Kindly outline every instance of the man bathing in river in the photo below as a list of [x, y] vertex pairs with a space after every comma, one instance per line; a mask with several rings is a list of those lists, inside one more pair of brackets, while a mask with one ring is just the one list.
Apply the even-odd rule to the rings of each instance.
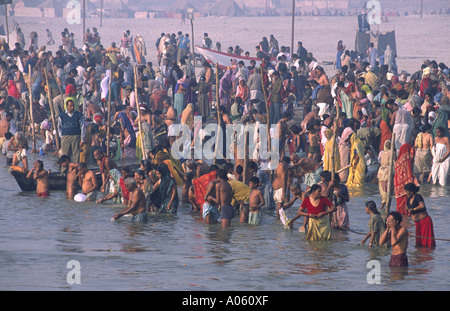
[[97, 192], [98, 184], [97, 179], [94, 172], [92, 170], [88, 170], [87, 165], [82, 162], [78, 164], [78, 175], [79, 183], [82, 189], [82, 193], [87, 196], [86, 197], [86, 201], [96, 201], [97, 197], [98, 191]]
[[31, 178], [37, 181], [36, 192], [38, 197], [47, 197], [50, 195], [49, 190], [49, 175], [48, 171], [44, 169], [43, 162], [39, 160], [38, 160], [34, 162], [33, 167], [27, 174], [27, 178]]
[[128, 203], [127, 208], [121, 212], [114, 215], [113, 219], [116, 220], [127, 214], [131, 213], [132, 215], [131, 222], [147, 222], [148, 220], [145, 195], [141, 188], [138, 187], [135, 180], [132, 178], [127, 178], [125, 181], [125, 186], [130, 193], [130, 197]]
[[380, 239], [380, 246], [390, 241], [392, 249], [392, 253], [389, 265], [392, 267], [404, 267], [408, 266], [408, 259], [406, 254], [408, 243], [408, 232], [406, 228], [401, 225], [402, 219], [402, 215], [399, 213], [394, 211], [389, 213], [386, 222], [386, 229]]

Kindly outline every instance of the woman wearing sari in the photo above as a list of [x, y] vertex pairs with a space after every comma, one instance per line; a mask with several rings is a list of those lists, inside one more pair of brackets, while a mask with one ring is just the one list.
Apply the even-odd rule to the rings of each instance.
[[[356, 133], [357, 129], [359, 129], [359, 122], [352, 118], [349, 122], [348, 126], [344, 129], [341, 135], [339, 142], [339, 146], [340, 164], [341, 168], [347, 167], [350, 163], [351, 140], [350, 142], [352, 134]], [[343, 183], [347, 183], [349, 173], [349, 169], [344, 169], [340, 174], [340, 178]]]
[[336, 208], [332, 202], [327, 198], [321, 195], [321, 186], [317, 184], [311, 185], [311, 187], [309, 196], [304, 199], [296, 216], [291, 219], [286, 226], [292, 227], [294, 221], [302, 216], [308, 217], [308, 229], [305, 240], [313, 241], [328, 241], [331, 237], [331, 227], [329, 214], [335, 213]]
[[403, 215], [407, 215], [406, 202], [406, 193], [404, 187], [406, 185], [409, 183], [413, 183], [416, 181], [415, 177], [413, 173], [414, 161], [414, 148], [410, 144], [406, 143], [401, 146], [400, 148], [398, 157], [395, 163], [394, 186], [394, 191], [397, 204], [397, 212]]
[[[391, 140], [387, 140], [384, 144], [384, 150], [380, 152], [380, 167], [378, 171], [378, 176], [377, 174], [378, 180], [379, 190], [381, 198], [381, 210], [387, 205], [388, 201], [388, 183], [389, 179], [393, 176], [394, 172], [391, 172], [391, 176], [389, 173], [390, 157]], [[393, 191], [393, 186], [391, 183], [391, 189]]]
[[383, 151], [385, 146], [385, 142], [389, 140], [390, 141], [392, 137], [392, 130], [390, 126], [391, 113], [389, 109], [385, 106], [381, 108], [381, 117], [380, 126], [381, 134], [379, 151]]
[[349, 175], [346, 184], [347, 187], [352, 188], [359, 188], [364, 186], [366, 165], [365, 158], [365, 152], [364, 147], [361, 141], [357, 136], [355, 132], [351, 137], [350, 141], [351, 143], [350, 162], [351, 166], [349, 171]]
[[[334, 154], [334, 172], [337, 172], [341, 167], [340, 156], [339, 152], [338, 143], [332, 138], [335, 138], [331, 129], [327, 129], [325, 132], [325, 136], [327, 140], [325, 144], [323, 159], [324, 171], [332, 171], [333, 163], [332, 157]], [[334, 151], [333, 148], [333, 142], [335, 142], [334, 145]]]
[[158, 165], [165, 164], [168, 168], [172, 177], [173, 177], [176, 182], [177, 186], [181, 186], [185, 183], [181, 177], [183, 170], [180, 161], [174, 158], [168, 150], [171, 147], [166, 148], [161, 145], [156, 145], [150, 153], [153, 161], [152, 161], [154, 165]]
[[178, 196], [177, 185], [175, 181], [171, 176], [170, 171], [167, 165], [163, 163], [158, 166], [156, 172], [158, 179], [153, 188], [153, 193], [159, 197], [160, 204], [156, 205], [157, 208], [160, 213], [171, 213], [176, 214], [178, 206]]

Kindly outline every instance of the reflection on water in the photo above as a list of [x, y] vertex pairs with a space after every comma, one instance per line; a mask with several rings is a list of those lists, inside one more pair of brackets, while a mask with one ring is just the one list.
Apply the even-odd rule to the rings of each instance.
[[[200, 215], [182, 204], [177, 215], [150, 215], [148, 224], [133, 224], [127, 216], [111, 223], [111, 217], [124, 206], [105, 204], [68, 202], [63, 192], [55, 192], [47, 199], [37, 199], [34, 193], [22, 193], [5, 169], [0, 166], [0, 178], [3, 182], [0, 199], [11, 206], [3, 206], [0, 219], [2, 247], [0, 251], [0, 289], [65, 290], [134, 290], [246, 290], [250, 288], [257, 290], [419, 290], [449, 290], [450, 278], [447, 272], [450, 264], [449, 241], [437, 241], [436, 250], [414, 248], [414, 238], [410, 237], [408, 250], [409, 268], [401, 270], [389, 268], [390, 250], [358, 245], [368, 230], [369, 215], [365, 214], [364, 203], [369, 200], [380, 202], [377, 184], [370, 184], [361, 191], [351, 191], [349, 210], [351, 231], [333, 230], [332, 240], [327, 242], [309, 242], [304, 240], [305, 234], [297, 231], [302, 221], [297, 221], [292, 230], [286, 230], [275, 217], [264, 213], [262, 225], [253, 226], [239, 223], [239, 217], [233, 219], [231, 227], [224, 229], [220, 224], [206, 225]], [[436, 238], [450, 239], [448, 200], [449, 189], [437, 186], [423, 185], [420, 190], [434, 223]], [[66, 281], [66, 263], [71, 260], [79, 260], [83, 274], [81, 286], [68, 285]], [[367, 283], [367, 263], [370, 259], [379, 261], [381, 268], [381, 286], [375, 287]], [[409, 217], [404, 217], [411, 236], [415, 232], [413, 223]], [[286, 211], [289, 218], [294, 217], [298, 204]]]

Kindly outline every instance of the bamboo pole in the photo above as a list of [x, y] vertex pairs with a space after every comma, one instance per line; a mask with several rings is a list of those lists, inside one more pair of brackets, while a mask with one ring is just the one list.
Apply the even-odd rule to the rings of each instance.
[[137, 113], [139, 133], [139, 137], [141, 144], [142, 156], [144, 160], [146, 158], [144, 146], [142, 136], [142, 127], [140, 115], [140, 111], [138, 94], [137, 89], [137, 80], [138, 76], [137, 73], [136, 66], [133, 67], [134, 71], [134, 83], [135, 97]]
[[339, 108], [339, 102], [337, 99], [335, 102], [336, 114], [336, 116], [333, 123], [334, 124], [332, 140], [332, 145], [331, 164], [331, 180], [334, 181], [335, 179], [335, 162], [334, 164], [335, 158], [335, 154], [337, 130], [338, 128], [340, 111]]
[[33, 106], [32, 88], [31, 75], [32, 77], [31, 65], [29, 65], [29, 91], [30, 111], [30, 115], [32, 127], [32, 131], [33, 145], [32, 153], [35, 152], [36, 152], [36, 136], [34, 119]]
[[261, 75], [262, 89], [265, 103], [266, 109], [267, 120], [266, 121], [268, 133], [268, 152], [272, 151], [271, 150], [270, 130], [270, 110], [269, 103], [267, 99], [266, 91], [264, 81], [264, 70], [262, 66], [260, 66]]
[[390, 158], [388, 179], [387, 188], [387, 195], [386, 210], [386, 214], [389, 214], [390, 210], [391, 202], [391, 198], [392, 192], [391, 190], [393, 182], [392, 174], [395, 170], [394, 167], [395, 147], [395, 143], [394, 145], [395, 139], [395, 133], [392, 134], [390, 153]]
[[47, 89], [47, 93], [51, 115], [53, 125], [56, 133], [55, 137], [56, 145], [58, 152], [60, 149], [60, 143], [57, 123], [56, 122], [53, 104], [53, 100], [51, 96], [51, 91], [49, 83], [47, 70], [44, 67], [44, 72], [46, 81]]
[[216, 134], [216, 140], [214, 154], [214, 158], [213, 163], [216, 164], [218, 151], [219, 141], [219, 132], [221, 128], [221, 119], [220, 112], [219, 93], [219, 76], [218, 69], [219, 71], [218, 63], [216, 63], [216, 74], [215, 72], [216, 80], [216, 91], [215, 89], [216, 95], [216, 105], [218, 124]]
[[106, 132], [107, 138], [106, 136], [107, 152], [107, 156], [109, 156], [109, 141], [110, 127], [111, 107], [111, 85], [113, 77], [113, 75], [111, 63], [109, 64], [110, 70], [110, 77], [108, 85], [108, 99], [107, 118], [106, 122], [107, 122]]

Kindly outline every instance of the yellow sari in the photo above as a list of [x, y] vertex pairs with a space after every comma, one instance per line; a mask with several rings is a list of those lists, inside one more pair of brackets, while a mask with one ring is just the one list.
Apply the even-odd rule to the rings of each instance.
[[185, 183], [184, 182], [181, 176], [181, 175], [183, 171], [180, 161], [173, 158], [168, 152], [164, 151], [160, 151], [156, 154], [155, 158], [154, 163], [155, 164], [165, 163], [168, 167], [170, 171], [172, 177], [176, 182], [177, 186], [181, 186]]
[[327, 139], [324, 150], [323, 162], [324, 168], [323, 166], [324, 171], [332, 171], [333, 164], [333, 160], [332, 157], [334, 152], [334, 173], [335, 172], [339, 171], [341, 167], [340, 162], [340, 156], [337, 141], [334, 145], [334, 151], [333, 150], [333, 141], [335, 140], [335, 136], [333, 134], [333, 130], [329, 129], [325, 131], [325, 135]]
[[[349, 176], [347, 181], [346, 186], [350, 188], [359, 188], [364, 186], [365, 171], [366, 167], [365, 158], [364, 154], [365, 154], [363, 145], [361, 141], [354, 133], [351, 138], [351, 153], [350, 164], [352, 165], [349, 170]], [[356, 158], [356, 154], [360, 158], [358, 159]]]

